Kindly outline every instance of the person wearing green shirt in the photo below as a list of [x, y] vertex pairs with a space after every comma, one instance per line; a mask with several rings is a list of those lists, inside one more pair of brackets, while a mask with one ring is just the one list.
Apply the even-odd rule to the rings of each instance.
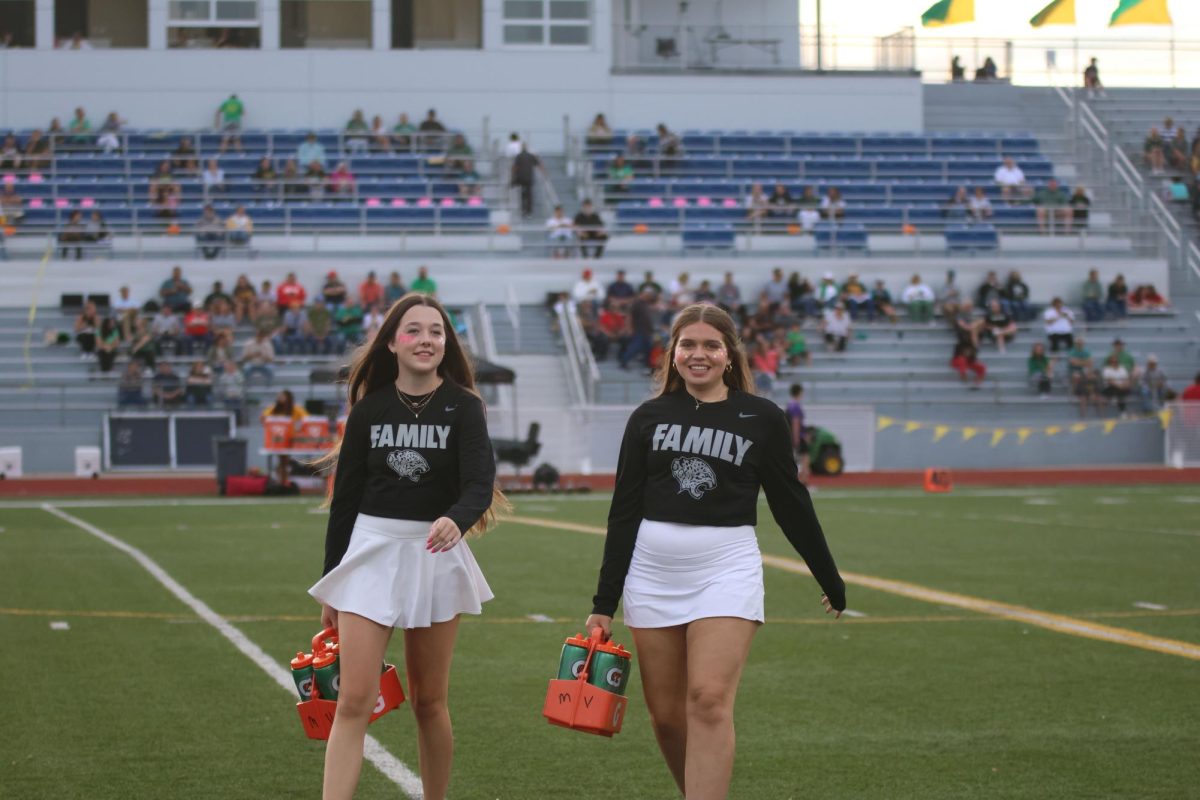
[[436, 297], [437, 291], [436, 283], [428, 275], [428, 269], [424, 266], [420, 266], [418, 272], [418, 276], [409, 286], [410, 291], [434, 297]]
[[77, 107], [74, 112], [74, 115], [68, 127], [70, 134], [68, 140], [71, 144], [80, 145], [88, 144], [92, 138], [90, 134], [91, 130], [90, 122], [87, 118], [83, 107]]
[[1046, 353], [1044, 343], [1038, 342], [1033, 344], [1027, 363], [1028, 377], [1031, 385], [1035, 386], [1039, 394], [1044, 397], [1050, 393], [1053, 363]]
[[1094, 367], [1090, 351], [1086, 348], [1084, 339], [1080, 336], [1075, 336], [1073, 345], [1067, 354], [1068, 376], [1072, 391], [1077, 393], [1079, 385], [1089, 371], [1092, 371]]
[[1097, 270], [1093, 269], [1088, 272], [1088, 278], [1083, 285], [1082, 306], [1087, 322], [1095, 322], [1102, 321], [1104, 317], [1104, 308], [1105, 290], [1099, 279]]
[[367, 152], [369, 144], [370, 129], [364, 115], [363, 111], [359, 109], [354, 111], [345, 128], [344, 135], [345, 150], [352, 154], [362, 154]]
[[794, 366], [800, 364], [811, 365], [811, 355], [807, 346], [806, 339], [802, 331], [801, 323], [797, 321], [792, 323], [786, 336], [786, 355], [788, 364]]
[[1120, 366], [1125, 368], [1129, 373], [1131, 377], [1135, 377], [1136, 369], [1135, 359], [1125, 348], [1122, 340], [1118, 338], [1113, 341], [1112, 346], [1113, 348], [1105, 362], [1114, 356], [1116, 357]]
[[406, 113], [400, 113], [397, 124], [392, 129], [394, 146], [398, 150], [403, 151], [412, 149], [413, 134], [416, 134], [416, 127], [410, 123]]
[[337, 338], [332, 332], [333, 316], [321, 298], [317, 296], [306, 311], [305, 330], [308, 342], [314, 353], [329, 355], [337, 349]]
[[341, 307], [334, 316], [338, 334], [346, 345], [353, 347], [361, 342], [364, 331], [363, 327], [364, 315], [363, 309], [356, 301]]
[[1048, 222], [1052, 225], [1060, 222], [1066, 231], [1070, 231], [1072, 215], [1072, 210], [1069, 206], [1069, 197], [1066, 191], [1060, 187], [1056, 179], [1050, 178], [1046, 185], [1038, 189], [1034, 194], [1033, 199], [1039, 231], [1044, 234], [1048, 232]]
[[630, 184], [634, 177], [633, 167], [627, 163], [623, 155], [617, 155], [608, 168], [609, 192], [628, 192]]
[[241, 128], [245, 109], [242, 102], [234, 92], [217, 109], [214, 122], [214, 127], [225, 132], [220, 145], [219, 152], [223, 153], [231, 146], [240, 153], [242, 150], [239, 132]]

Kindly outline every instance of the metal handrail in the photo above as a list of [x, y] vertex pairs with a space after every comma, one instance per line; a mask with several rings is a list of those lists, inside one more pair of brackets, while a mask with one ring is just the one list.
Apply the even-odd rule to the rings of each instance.
[[601, 378], [599, 368], [590, 344], [584, 331], [578, 315], [577, 305], [572, 301], [569, 305], [568, 319], [577, 350], [577, 354], [582, 365], [582, 370], [586, 392], [586, 401], [590, 403], [595, 401], [596, 387]]
[[521, 339], [520, 306], [514, 285], [510, 282], [506, 285], [506, 297], [505, 308], [507, 316], [514, 333], [514, 347], [518, 354], [521, 350]]
[[589, 402], [589, 396], [585, 388], [581, 369], [579, 363], [575, 333], [569, 319], [575, 314], [569, 302], [557, 302], [554, 308], [560, 330], [563, 334], [566, 347], [566, 358], [570, 383], [574, 391], [576, 404]]
[[494, 359], [498, 357], [498, 350], [495, 342], [490, 313], [485, 303], [481, 301], [478, 305], [478, 312], [480, 316], [481, 324], [481, 338], [483, 349], [484, 357], [490, 360]]

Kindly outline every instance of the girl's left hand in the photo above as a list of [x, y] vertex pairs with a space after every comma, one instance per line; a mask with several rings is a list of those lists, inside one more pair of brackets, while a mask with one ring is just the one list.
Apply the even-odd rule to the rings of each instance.
[[827, 595], [822, 594], [821, 599], [822, 605], [824, 606], [825, 614], [834, 613], [835, 619], [840, 617], [843, 613], [840, 611], [836, 611], [833, 607]]
[[447, 517], [441, 517], [432, 523], [426, 546], [427, 550], [434, 553], [446, 551], [454, 547], [462, 539], [462, 534], [454, 521]]

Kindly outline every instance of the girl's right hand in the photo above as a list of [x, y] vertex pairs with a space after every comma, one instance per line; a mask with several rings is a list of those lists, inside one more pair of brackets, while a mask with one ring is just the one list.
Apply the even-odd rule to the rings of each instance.
[[598, 614], [591, 614], [587, 619], [585, 623], [586, 633], [590, 636], [592, 629], [599, 627], [602, 631], [603, 640], [608, 641], [611, 637], [611, 633], [612, 617]]
[[321, 620], [322, 630], [331, 629], [336, 630], [338, 614], [337, 610], [327, 604], [322, 604]]

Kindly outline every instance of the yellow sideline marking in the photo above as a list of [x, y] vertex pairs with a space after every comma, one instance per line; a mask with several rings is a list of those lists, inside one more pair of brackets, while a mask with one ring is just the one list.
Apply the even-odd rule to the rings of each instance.
[[[1200, 645], [1183, 641], [1151, 636], [1127, 629], [1114, 627], [1017, 605], [938, 590], [906, 582], [857, 573], [841, 572], [844, 582], [933, 604], [956, 607], [983, 614], [1025, 623], [1064, 634], [1124, 645], [1200, 661]], [[520, 516], [507, 518], [515, 523], [551, 529], [567, 530], [605, 536], [606, 530], [600, 527]], [[805, 575], [811, 575], [804, 562], [792, 558], [763, 554], [763, 563], [784, 571]]]

